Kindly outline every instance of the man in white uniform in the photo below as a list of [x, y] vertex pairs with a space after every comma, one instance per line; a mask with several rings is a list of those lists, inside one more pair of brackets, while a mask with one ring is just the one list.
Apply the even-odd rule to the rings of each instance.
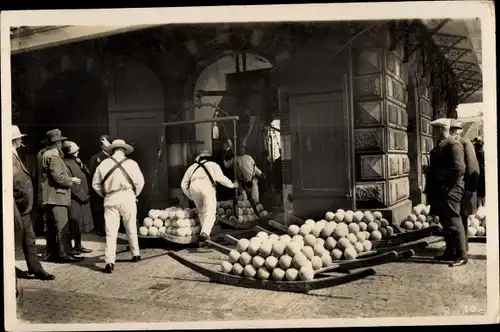
[[104, 199], [104, 213], [106, 237], [105, 259], [106, 265], [104, 273], [113, 273], [116, 256], [116, 245], [120, 222], [120, 218], [122, 218], [127, 235], [132, 256], [132, 262], [138, 262], [140, 259], [139, 247], [137, 233], [137, 197], [141, 192], [144, 186], [144, 177], [137, 163], [125, 156], [133, 152], [133, 147], [122, 140], [118, 139], [104, 149], [111, 156], [102, 161], [97, 168], [93, 178], [92, 188]]
[[243, 185], [240, 187], [240, 195], [246, 198], [246, 193], [243, 187], [244, 184], [247, 188], [251, 188], [251, 197], [256, 204], [260, 203], [259, 202], [259, 192], [258, 181], [257, 177], [265, 178], [265, 176], [261, 170], [257, 167], [255, 161], [251, 156], [246, 153], [246, 145], [241, 144], [238, 149], [238, 154], [232, 159], [224, 162], [224, 166], [227, 168], [231, 167], [235, 165], [234, 169], [236, 174], [237, 179], [242, 182]]
[[210, 239], [210, 234], [216, 220], [217, 202], [215, 184], [219, 183], [224, 186], [230, 188], [238, 188], [238, 183], [234, 183], [223, 174], [222, 170], [218, 164], [207, 159], [211, 157], [210, 151], [202, 151], [195, 159], [195, 163], [190, 166], [185, 173], [181, 183], [181, 187], [185, 195], [196, 204], [202, 228], [201, 227], [200, 239], [203, 241]]

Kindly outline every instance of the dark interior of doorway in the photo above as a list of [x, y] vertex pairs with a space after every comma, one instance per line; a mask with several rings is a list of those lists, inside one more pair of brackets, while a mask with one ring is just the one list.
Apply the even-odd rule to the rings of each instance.
[[[261, 202], [267, 207], [275, 209], [282, 207], [282, 190], [281, 157], [271, 163], [268, 157], [271, 153], [266, 146], [264, 138], [267, 133], [266, 127], [274, 120], [279, 118], [279, 112], [276, 100], [277, 89], [272, 85], [274, 69], [257, 70], [238, 72], [226, 75], [226, 91], [219, 104], [220, 108], [232, 115], [240, 117], [237, 127], [238, 142], [242, 141], [247, 132], [250, 125], [250, 117], [255, 115], [255, 122], [246, 143], [247, 153], [253, 157], [257, 165], [266, 175], [267, 179], [259, 182], [259, 187]], [[224, 142], [228, 139], [227, 134], [232, 138], [233, 124], [228, 122], [225, 126], [227, 131], [219, 130], [219, 136], [212, 139], [213, 152], [215, 157], [220, 160], [224, 158]], [[222, 198], [231, 197], [231, 192], [222, 187], [217, 189], [221, 194]], [[226, 174], [232, 178], [233, 174], [226, 169]]]
[[[34, 123], [29, 129], [30, 139], [28, 154], [34, 157], [38, 151], [44, 147], [43, 141], [47, 131], [56, 128], [60, 129], [63, 135], [80, 146], [80, 158], [88, 166], [91, 156], [99, 151], [99, 136], [108, 132], [108, 110], [107, 97], [101, 87], [102, 83], [85, 73], [77, 71], [66, 71], [48, 81], [36, 95]], [[43, 232], [43, 224], [36, 223], [37, 233]]]

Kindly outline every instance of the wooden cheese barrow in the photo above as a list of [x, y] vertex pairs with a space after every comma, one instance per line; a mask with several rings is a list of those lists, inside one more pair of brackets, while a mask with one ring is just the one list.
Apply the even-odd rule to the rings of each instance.
[[[335, 266], [328, 267], [315, 271], [314, 279], [309, 281], [284, 281], [264, 280], [233, 275], [206, 268], [187, 259], [171, 251], [168, 254], [174, 259], [185, 266], [203, 275], [208, 278], [213, 282], [235, 286], [258, 289], [288, 292], [305, 293], [314, 290], [332, 287], [361, 279], [375, 274], [375, 270], [371, 268], [362, 269], [355, 271], [334, 276], [330, 275], [324, 275], [324, 273], [333, 271]], [[222, 252], [228, 253], [231, 249], [211, 241], [207, 241], [209, 245]]]
[[[379, 241], [371, 241], [374, 249], [382, 249], [380, 248], [395, 246], [420, 240], [430, 236], [435, 232], [439, 231], [439, 226], [431, 226], [427, 228], [415, 231], [411, 231], [402, 233], [395, 234], [387, 237]], [[287, 227], [275, 221], [270, 220], [268, 224], [274, 230], [276, 230], [284, 234], [288, 231]]]
[[[357, 258], [352, 260], [342, 260], [334, 261], [332, 267], [328, 268], [328, 271], [345, 272], [356, 269], [376, 266], [389, 263], [414, 256], [416, 250], [422, 249], [428, 246], [428, 242], [422, 241], [421, 242], [411, 243], [400, 246], [390, 247], [368, 251], [359, 254]], [[209, 243], [209, 246], [224, 254], [228, 254], [231, 249], [216, 243]], [[238, 239], [230, 235], [226, 235], [226, 241], [234, 245], [238, 242]]]

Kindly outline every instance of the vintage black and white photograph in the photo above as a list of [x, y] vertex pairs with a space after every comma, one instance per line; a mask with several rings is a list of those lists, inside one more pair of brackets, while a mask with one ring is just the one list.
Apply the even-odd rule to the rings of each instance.
[[456, 324], [498, 323], [498, 228], [494, 4], [463, 1], [447, 3], [435, 2], [367, 4], [361, 15], [351, 4], [166, 8], [101, 10], [2, 12], [2, 147], [5, 314], [9, 330], [101, 330], [113, 327], [147, 329], [309, 326], [366, 325], [427, 325], [434, 321]]

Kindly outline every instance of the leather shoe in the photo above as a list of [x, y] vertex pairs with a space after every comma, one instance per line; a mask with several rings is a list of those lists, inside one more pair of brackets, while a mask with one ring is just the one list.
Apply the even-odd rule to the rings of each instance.
[[200, 236], [200, 240], [204, 242], [205, 241], [210, 240], [210, 236], [209, 235], [205, 233], [201, 233]]
[[92, 249], [88, 249], [83, 247], [77, 247], [79, 248], [74, 248], [78, 251], [76, 252], [83, 253], [90, 253], [94, 251]]
[[464, 265], [468, 263], [468, 258], [461, 258], [456, 260], [455, 260], [451, 263], [448, 265], [451, 267], [456, 267]]
[[131, 260], [133, 262], [139, 262], [141, 260], [141, 256], [139, 255], [135, 256], [133, 256]]
[[105, 273], [111, 274], [114, 270], [114, 264], [110, 263], [106, 265], [103, 271]]
[[441, 261], [451, 261], [455, 260], [455, 258], [451, 253], [445, 252], [444, 254], [434, 257], [434, 260]]
[[34, 273], [34, 276], [36, 279], [48, 281], [50, 280], [54, 280], [55, 278], [55, 276], [45, 271], [40, 271], [42, 272]]
[[16, 272], [16, 278], [23, 279], [29, 278], [28, 277], [30, 273], [17, 268], [17, 266], [15, 270]]
[[83, 258], [72, 256], [67, 256], [63, 257], [60, 257], [58, 260], [58, 262], [63, 263], [68, 263], [79, 262], [84, 259]]
[[54, 262], [52, 263], [58, 262], [59, 258], [57, 256], [53, 255], [48, 255], [45, 257], [45, 261], [50, 262]]

